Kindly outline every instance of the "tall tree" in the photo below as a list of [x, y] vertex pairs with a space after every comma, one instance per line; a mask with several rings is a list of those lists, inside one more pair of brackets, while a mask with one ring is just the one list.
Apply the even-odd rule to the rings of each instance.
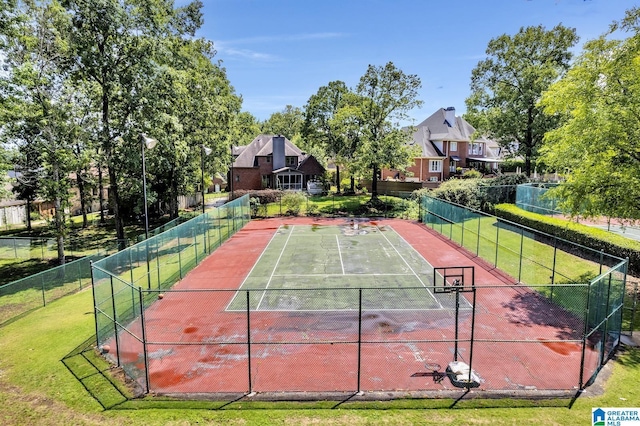
[[[640, 9], [636, 7], [628, 11], [624, 19], [612, 25], [610, 33], [586, 43], [583, 52], [564, 78], [552, 85], [540, 101], [548, 115], [564, 117], [563, 125], [547, 133], [542, 151], [544, 162], [558, 169], [568, 171], [567, 182], [558, 188], [565, 209], [574, 215], [615, 217], [640, 220], [640, 114]], [[618, 29], [631, 35], [625, 40], [607, 39], [611, 34]]]
[[464, 116], [479, 132], [488, 133], [505, 147], [512, 146], [515, 142], [518, 146], [518, 154], [525, 158], [525, 173], [530, 177], [532, 169], [532, 161], [536, 160], [538, 147], [541, 145], [544, 134], [558, 125], [558, 117], [543, 114], [538, 102], [543, 92], [568, 69], [571, 56], [570, 48], [579, 41], [574, 29], [558, 25], [549, 31], [541, 26], [522, 28], [514, 37], [504, 34], [490, 41], [486, 50], [487, 59], [481, 60], [472, 71], [471, 82], [471, 95], [466, 101], [468, 113]]
[[44, 198], [54, 202], [54, 219], [58, 250], [58, 260], [62, 265], [65, 261], [64, 242], [65, 232], [65, 210], [68, 204], [69, 192], [68, 172], [73, 169], [73, 159], [69, 156], [70, 142], [74, 140], [78, 127], [72, 117], [74, 110], [74, 91], [69, 85], [68, 73], [65, 72], [68, 60], [63, 34], [67, 31], [69, 20], [56, 0], [42, 4], [26, 2], [26, 13], [29, 18], [22, 20], [7, 50], [7, 56], [10, 67], [7, 87], [9, 95], [7, 99], [12, 107], [6, 109], [13, 115], [4, 130], [27, 156], [29, 151], [37, 152], [37, 156], [31, 155], [30, 161], [34, 168], [41, 169], [42, 180], [37, 185]]
[[319, 144], [327, 154], [332, 158], [336, 165], [336, 175], [337, 193], [341, 193], [340, 176], [340, 156], [345, 152], [347, 147], [346, 135], [338, 125], [336, 118], [339, 110], [345, 105], [345, 96], [350, 92], [345, 83], [341, 81], [332, 81], [327, 86], [323, 86], [318, 89], [317, 93], [310, 97], [305, 107], [305, 118], [302, 130], [302, 136], [308, 145], [313, 144]]
[[[117, 238], [124, 242], [124, 225], [122, 213], [121, 186], [127, 181], [130, 170], [135, 170], [136, 156], [130, 154], [139, 152], [140, 143], [139, 132], [149, 132], [149, 122], [133, 121], [132, 114], [150, 101], [143, 96], [159, 64], [156, 60], [162, 40], [167, 37], [193, 36], [202, 23], [201, 2], [195, 1], [182, 8], [174, 9], [172, 1], [164, 0], [63, 0], [63, 4], [71, 14], [73, 23], [69, 32], [69, 42], [74, 58], [76, 80], [94, 85], [99, 112], [100, 147], [105, 159], [108, 172], [111, 203], [114, 212]], [[125, 147], [120, 140], [131, 146]]]
[[[201, 180], [201, 162], [209, 172], [222, 170], [230, 161], [229, 146], [233, 141], [230, 136], [242, 103], [227, 79], [224, 69], [212, 63], [214, 51], [210, 42], [203, 40], [185, 40], [173, 38], [165, 40], [166, 55], [164, 65], [158, 68], [146, 96], [151, 101], [140, 112], [142, 120], [146, 118], [156, 130], [154, 136], [161, 142], [149, 156], [151, 167], [155, 173], [155, 181], [152, 186], [160, 200], [168, 203], [171, 216], [178, 217], [177, 195], [187, 192], [194, 192]], [[212, 150], [211, 155], [201, 158], [203, 145]]]
[[422, 101], [417, 99], [418, 91], [421, 86], [420, 79], [415, 75], [407, 75], [390, 62], [383, 66], [378, 67], [370, 65], [356, 87], [355, 92], [360, 98], [359, 112], [362, 122], [362, 132], [360, 144], [357, 151], [358, 161], [372, 172], [372, 201], [376, 200], [378, 195], [377, 188], [378, 175], [383, 168], [403, 168], [411, 161], [412, 152], [407, 143], [411, 138], [411, 134], [401, 128], [401, 122], [409, 119], [408, 112], [412, 109], [421, 105]]
[[262, 125], [262, 132], [268, 134], [282, 135], [293, 141], [295, 138], [300, 136], [304, 122], [304, 113], [299, 107], [295, 107], [291, 105], [287, 105], [282, 111], [273, 113]]

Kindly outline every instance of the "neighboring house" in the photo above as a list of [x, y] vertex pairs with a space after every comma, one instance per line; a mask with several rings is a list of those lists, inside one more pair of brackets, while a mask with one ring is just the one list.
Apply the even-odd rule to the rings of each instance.
[[455, 115], [455, 108], [451, 107], [445, 109], [441, 108], [425, 120], [416, 126], [411, 144], [417, 145], [421, 150], [421, 156], [414, 158], [414, 164], [406, 170], [411, 173], [407, 176], [395, 170], [383, 170], [382, 179], [397, 179], [416, 182], [423, 182], [425, 186], [437, 186], [442, 181], [461, 172], [466, 169], [474, 168], [489, 173], [495, 171], [502, 160], [502, 151], [497, 142], [483, 138], [471, 139], [476, 129], [462, 118]]
[[234, 162], [230, 171], [232, 175], [232, 190], [256, 190], [269, 188], [273, 189], [294, 190], [302, 190], [306, 188], [307, 182], [317, 180], [324, 174], [325, 170], [313, 156], [305, 153], [283, 136], [260, 134], [248, 146], [232, 147]]

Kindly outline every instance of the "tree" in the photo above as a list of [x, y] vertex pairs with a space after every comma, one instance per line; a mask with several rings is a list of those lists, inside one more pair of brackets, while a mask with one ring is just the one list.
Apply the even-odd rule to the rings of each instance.
[[640, 219], [640, 102], [640, 67], [638, 60], [640, 53], [640, 9], [634, 8], [628, 11], [623, 21], [615, 23], [611, 28], [611, 33], [618, 29], [632, 34], [625, 40], [608, 40], [606, 34], [585, 44], [582, 54], [564, 77], [550, 87], [543, 97], [541, 103], [546, 114], [564, 117], [563, 125], [547, 133], [542, 151], [543, 161], [557, 169], [569, 171], [566, 183], [560, 186], [556, 192], [564, 201], [562, 206], [573, 215], [614, 217], [632, 219]]
[[70, 143], [74, 140], [78, 130], [77, 123], [73, 120], [75, 97], [74, 89], [70, 85], [66, 68], [68, 57], [63, 37], [68, 28], [69, 21], [57, 2], [39, 4], [28, 2], [26, 6], [26, 19], [21, 20], [7, 49], [7, 58], [10, 68], [6, 82], [8, 122], [4, 129], [5, 135], [29, 157], [27, 161], [30, 170], [39, 170], [41, 178], [37, 185], [39, 193], [46, 199], [54, 202], [55, 224], [59, 264], [65, 264], [64, 239], [66, 232], [65, 216], [69, 195], [69, 184], [68, 175], [74, 166]]
[[360, 98], [359, 113], [362, 125], [360, 144], [357, 150], [357, 161], [372, 172], [372, 202], [378, 198], [377, 185], [378, 175], [382, 168], [402, 168], [407, 166], [412, 159], [412, 153], [408, 143], [411, 138], [411, 133], [401, 128], [400, 122], [408, 119], [408, 112], [412, 109], [421, 105], [422, 101], [417, 99], [418, 91], [421, 86], [420, 79], [415, 75], [407, 75], [390, 62], [383, 66], [378, 67], [370, 65], [356, 87], [355, 92]]
[[236, 115], [233, 130], [235, 134], [233, 144], [240, 146], [245, 146], [250, 144], [256, 136], [261, 133], [261, 129], [260, 124], [256, 117], [249, 112], [243, 111]]
[[71, 51], [74, 77], [77, 81], [91, 85], [99, 113], [100, 150], [104, 157], [109, 178], [109, 191], [115, 219], [117, 239], [121, 242], [125, 240], [122, 211], [121, 186], [128, 182], [128, 177], [139, 162], [140, 132], [150, 132], [149, 120], [133, 120], [133, 114], [151, 101], [143, 96], [150, 92], [144, 89], [152, 83], [151, 78], [164, 61], [156, 61], [162, 52], [162, 40], [171, 37], [192, 37], [202, 23], [201, 2], [196, 1], [177, 9], [164, 0], [63, 0], [63, 4], [73, 19], [68, 34], [68, 41]]
[[348, 155], [347, 150], [348, 146], [345, 132], [341, 129], [337, 116], [340, 109], [345, 106], [345, 96], [350, 92], [345, 83], [341, 81], [334, 81], [325, 86], [320, 87], [316, 94], [312, 95], [305, 106], [305, 118], [302, 130], [302, 136], [308, 145], [319, 145], [336, 162], [336, 173], [337, 193], [341, 193], [340, 180], [340, 157]]
[[262, 125], [262, 133], [269, 134], [282, 135], [292, 141], [300, 136], [304, 122], [304, 116], [303, 112], [299, 107], [295, 107], [291, 105], [287, 105], [284, 110], [272, 114]]
[[525, 174], [531, 176], [532, 162], [537, 158], [537, 149], [541, 145], [544, 134], [558, 125], [558, 117], [544, 114], [538, 103], [543, 92], [568, 69], [571, 56], [570, 48], [576, 44], [578, 40], [575, 30], [559, 25], [548, 31], [541, 26], [523, 28], [514, 36], [503, 35], [491, 40], [486, 51], [488, 58], [479, 62], [472, 72], [471, 83], [471, 95], [466, 101], [468, 113], [464, 116], [479, 132], [489, 134], [505, 147], [512, 146], [515, 141], [519, 147], [517, 153], [525, 158]]
[[149, 158], [155, 177], [152, 187], [160, 200], [168, 203], [170, 215], [174, 218], [178, 216], [177, 198], [180, 193], [192, 192], [201, 182], [201, 159], [203, 145], [212, 150], [212, 154], [204, 158], [204, 166], [208, 171], [221, 170], [230, 162], [229, 144], [233, 142], [232, 135], [236, 115], [240, 112], [241, 101], [228, 81], [224, 70], [210, 61], [215, 53], [210, 42], [202, 40], [185, 40], [174, 37], [163, 41], [167, 54], [162, 66], [157, 69], [145, 96], [150, 102], [139, 112], [141, 120], [145, 120], [156, 130], [154, 135], [161, 143], [150, 154]]

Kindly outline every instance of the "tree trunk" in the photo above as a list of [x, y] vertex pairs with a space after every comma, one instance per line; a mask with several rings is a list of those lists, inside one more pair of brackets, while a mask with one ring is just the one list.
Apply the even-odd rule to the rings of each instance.
[[76, 181], [78, 186], [80, 202], [81, 207], [81, 211], [83, 218], [83, 223], [82, 227], [87, 229], [88, 224], [87, 220], [86, 207], [85, 202], [86, 198], [84, 182], [81, 176], [82, 171], [77, 169], [76, 174]]
[[53, 175], [55, 184], [57, 189], [54, 202], [55, 222], [57, 245], [58, 261], [59, 265], [65, 265], [64, 237], [64, 215], [62, 209], [62, 201], [59, 192], [59, 187], [60, 183], [58, 165], [54, 165]]
[[341, 192], [340, 181], [341, 183], [340, 176], [340, 168], [336, 163], [336, 178], [337, 194], [340, 194]]
[[106, 223], [105, 219], [104, 210], [105, 205], [104, 203], [103, 188], [104, 190], [103, 182], [102, 169], [102, 165], [100, 162], [98, 165], [98, 181], [99, 201], [100, 217], [100, 221], [101, 225]]
[[104, 151], [107, 159], [107, 163], [109, 178], [111, 201], [114, 213], [114, 218], [118, 248], [122, 249], [126, 248], [124, 228], [124, 223], [119, 211], [120, 201], [117, 177], [112, 150], [110, 137], [109, 116], [109, 86], [105, 85], [102, 88], [102, 115]]
[[177, 218], [178, 216], [179, 211], [178, 206], [178, 192], [177, 183], [174, 178], [173, 180], [172, 178], [171, 188], [170, 209], [170, 218], [173, 219]]
[[378, 169], [377, 164], [373, 166], [372, 187], [372, 193], [371, 200], [376, 200], [378, 197], [377, 182], [378, 184]]
[[350, 178], [350, 187], [351, 193], [355, 194], [355, 179], [352, 175]]
[[30, 217], [31, 207], [31, 200], [28, 196], [27, 198], [26, 210], [27, 230], [30, 232], [32, 230], [32, 226]]

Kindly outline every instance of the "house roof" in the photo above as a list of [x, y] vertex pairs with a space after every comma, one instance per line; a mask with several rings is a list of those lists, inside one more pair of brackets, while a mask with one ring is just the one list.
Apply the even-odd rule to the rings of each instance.
[[441, 141], [445, 140], [449, 141], [468, 142], [471, 140], [471, 136], [475, 131], [474, 127], [461, 117], [454, 117], [453, 123], [449, 123], [447, 115], [455, 115], [455, 110], [441, 108], [432, 115], [416, 126], [418, 129], [425, 128], [429, 130], [430, 135], [429, 139], [433, 141]]
[[[254, 167], [254, 161], [256, 156], [266, 156], [273, 155], [273, 141], [274, 135], [270, 135], [260, 134], [247, 146], [234, 147], [233, 151], [236, 158], [233, 167]], [[286, 138], [285, 139], [285, 156], [297, 156], [300, 162], [305, 157], [301, 150]]]
[[[461, 117], [455, 116], [455, 109], [451, 107], [449, 108], [440, 108], [433, 114], [416, 126], [413, 135], [413, 143], [421, 147], [423, 157], [431, 158], [446, 157], [434, 143], [442, 141], [463, 142], [472, 142], [472, 137], [476, 130], [473, 126]], [[485, 143], [488, 148], [497, 148], [500, 146], [494, 141], [481, 136], [473, 139], [473, 142], [481, 143]], [[486, 157], [493, 153], [492, 150], [486, 149], [482, 156]]]

